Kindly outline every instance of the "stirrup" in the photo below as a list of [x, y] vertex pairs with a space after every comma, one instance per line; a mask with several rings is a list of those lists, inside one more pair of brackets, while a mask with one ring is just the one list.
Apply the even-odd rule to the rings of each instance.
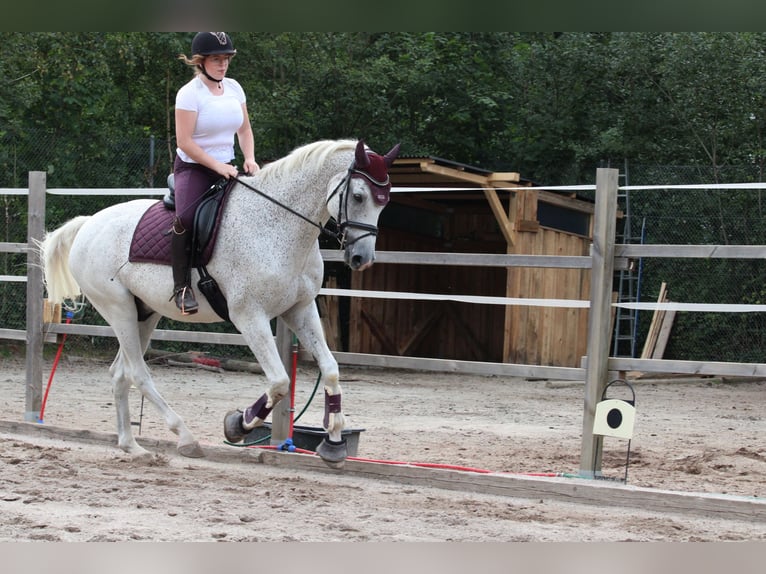
[[188, 286], [184, 286], [176, 289], [171, 297], [171, 300], [175, 299], [176, 305], [183, 315], [188, 315], [196, 313], [198, 310], [198, 304], [195, 298], [193, 290]]

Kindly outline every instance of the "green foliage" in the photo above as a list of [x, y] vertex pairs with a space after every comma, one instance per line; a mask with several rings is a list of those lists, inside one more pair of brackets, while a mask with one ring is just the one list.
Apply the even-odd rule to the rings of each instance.
[[[530, 178], [552, 184], [591, 181], [595, 165], [621, 162], [626, 157], [640, 163], [709, 165], [716, 169], [729, 164], [751, 163], [763, 170], [766, 115], [766, 33], [586, 33], [364, 32], [264, 33], [233, 33], [237, 53], [229, 72], [246, 87], [260, 160], [279, 158], [298, 145], [321, 138], [360, 137], [381, 148], [402, 140], [404, 154], [428, 154], [492, 169], [519, 171]], [[166, 169], [173, 154], [173, 107], [175, 92], [192, 74], [176, 56], [189, 52], [192, 33], [0, 33], [0, 70], [8, 80], [0, 86], [0, 160], [4, 178], [19, 185], [29, 169], [46, 169], [60, 186], [102, 185], [108, 177], [141, 186]], [[126, 153], [124, 139], [154, 136], [159, 142], [157, 165], [121, 170], [118, 159]], [[33, 167], [13, 163], [43, 133], [54, 141]], [[108, 165], [108, 174], [96, 167]]]

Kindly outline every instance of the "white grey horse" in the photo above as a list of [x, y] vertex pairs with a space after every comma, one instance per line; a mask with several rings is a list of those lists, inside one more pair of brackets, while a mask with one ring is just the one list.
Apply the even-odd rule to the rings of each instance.
[[[324, 140], [299, 147], [287, 156], [266, 166], [254, 176], [238, 178], [232, 187], [220, 223], [214, 250], [206, 269], [218, 284], [228, 306], [229, 319], [248, 343], [269, 382], [268, 388], [254, 403], [233, 409], [224, 415], [224, 435], [231, 440], [240, 441], [250, 429], [263, 424], [265, 418], [289, 390], [289, 378], [278, 352], [269, 321], [280, 316], [318, 363], [325, 391], [324, 427], [328, 435], [316, 452], [331, 466], [342, 466], [348, 453], [341, 432], [344, 426], [338, 366], [326, 343], [315, 301], [322, 284], [324, 267], [317, 238], [330, 218], [335, 218], [346, 264], [354, 270], [363, 270], [374, 262], [378, 216], [389, 199], [390, 185], [387, 171], [398, 153], [398, 143], [384, 157], [369, 150], [361, 140]], [[110, 206], [91, 216], [78, 216], [46, 235], [39, 247], [49, 299], [58, 302], [84, 295], [114, 330], [120, 348], [110, 368], [117, 414], [118, 446], [126, 452], [139, 455], [148, 453], [132, 437], [128, 396], [132, 384], [161, 412], [170, 430], [179, 436], [178, 450], [183, 456], [197, 457], [205, 455], [187, 425], [158, 392], [144, 358], [152, 333], [163, 315], [177, 321], [209, 323], [222, 321], [205, 298], [199, 296], [199, 312], [183, 316], [169, 297], [174, 287], [171, 271], [167, 265], [129, 260], [132, 238], [140, 219], [157, 200], [141, 199]]]

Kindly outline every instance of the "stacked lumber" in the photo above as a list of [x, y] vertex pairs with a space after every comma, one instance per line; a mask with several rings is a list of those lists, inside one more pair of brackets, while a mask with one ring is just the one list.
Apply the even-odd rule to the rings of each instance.
[[[661, 359], [664, 354], [669, 338], [676, 312], [675, 310], [667, 311], [659, 309], [655, 309], [645, 343], [642, 351], [641, 358]], [[662, 282], [658, 298], [658, 303], [664, 303], [669, 301], [667, 294], [667, 286], [665, 282]]]

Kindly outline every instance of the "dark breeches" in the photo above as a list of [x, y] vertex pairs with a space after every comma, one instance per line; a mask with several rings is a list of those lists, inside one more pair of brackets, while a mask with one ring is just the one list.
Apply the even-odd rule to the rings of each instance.
[[175, 203], [176, 215], [185, 229], [192, 229], [196, 207], [207, 189], [219, 180], [221, 176], [212, 170], [199, 164], [187, 163], [176, 157], [174, 164]]

